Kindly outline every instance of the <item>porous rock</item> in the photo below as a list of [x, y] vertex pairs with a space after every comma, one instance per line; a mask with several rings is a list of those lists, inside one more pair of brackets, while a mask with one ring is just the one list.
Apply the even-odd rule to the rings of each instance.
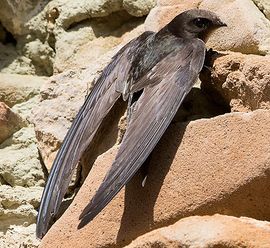
[[162, 247], [187, 247], [191, 248], [204, 247], [244, 247], [248, 248], [261, 247], [267, 247], [270, 242], [270, 223], [265, 221], [260, 221], [245, 217], [237, 218], [229, 216], [217, 215], [211, 216], [197, 216], [185, 218], [170, 226], [158, 229], [144, 235], [135, 240], [125, 248], [139, 248]]
[[13, 187], [6, 185], [0, 185], [0, 220], [1, 224], [0, 229], [0, 247], [22, 247], [33, 248], [38, 246], [39, 242], [35, 237], [35, 225], [37, 213], [37, 209], [39, 205], [40, 200], [43, 188], [41, 187], [31, 187], [27, 188], [19, 186]]
[[134, 16], [140, 17], [141, 16], [147, 15], [150, 11], [156, 4], [156, 0], [123, 0], [123, 6], [126, 11], [130, 14]]
[[270, 21], [270, 2], [267, 0], [253, 0], [253, 1], [264, 14]]
[[251, 113], [233, 113], [209, 119], [196, 120], [186, 124], [176, 123], [171, 125], [152, 154], [148, 167], [148, 175], [145, 187], [140, 186], [144, 176], [139, 172], [96, 218], [82, 229], [78, 229], [79, 216], [101, 183], [114, 158], [117, 151], [116, 146], [99, 157], [73, 202], [65, 213], [52, 227], [42, 241], [41, 247], [63, 247], [76, 245], [76, 247], [112, 247], [126, 245], [139, 236], [154, 229], [174, 223], [182, 217], [219, 213], [237, 216], [247, 216], [255, 218], [268, 220], [270, 215], [270, 201], [267, 193], [270, 189], [269, 174], [270, 156], [269, 158], [270, 111], [264, 110], [258, 110]]
[[0, 73], [0, 101], [4, 102], [6, 104], [10, 107], [12, 107], [16, 104], [18, 104], [27, 101], [31, 98], [39, 94], [39, 91], [42, 85], [42, 84], [46, 82], [47, 78], [28, 75], [20, 75], [12, 74]]
[[201, 74], [202, 86], [203, 91], [207, 93], [211, 98], [216, 100], [217, 103], [224, 103], [230, 106], [231, 111], [236, 111], [243, 112], [252, 111], [258, 109], [270, 109], [270, 56], [246, 55], [239, 53], [219, 53], [211, 66], [213, 69], [206, 70]]
[[0, 131], [1, 129], [0, 136], [0, 143], [1, 143], [18, 130], [25, 125], [25, 124], [22, 118], [11, 110], [4, 102], [0, 102]]
[[37, 143], [35, 135], [34, 128], [30, 126], [21, 129], [15, 133], [8, 139], [0, 145], [0, 175], [6, 184], [13, 186], [22, 186], [26, 187], [35, 186], [44, 186], [45, 180], [45, 176], [40, 159], [39, 154], [37, 147]]
[[[245, 53], [264, 54], [268, 54], [270, 51], [270, 22], [251, 0], [207, 0], [179, 1], [169, 1], [169, 3], [165, 3], [165, 1], [159, 1], [156, 7], [151, 10], [146, 20], [145, 25], [147, 30], [157, 31], [164, 26], [175, 17], [175, 16], [184, 11], [193, 8], [197, 8], [209, 10], [214, 12], [229, 26], [226, 28], [220, 28], [212, 34], [207, 42], [207, 46], [217, 50], [228, 50]], [[240, 22], [246, 24], [241, 26], [239, 29]]]

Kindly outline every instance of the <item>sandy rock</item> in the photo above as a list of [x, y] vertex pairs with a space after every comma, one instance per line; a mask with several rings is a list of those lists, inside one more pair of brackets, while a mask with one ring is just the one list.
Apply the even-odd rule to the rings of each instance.
[[1, 224], [0, 231], [5, 232], [4, 231], [8, 230], [11, 225], [21, 225], [28, 226], [36, 222], [37, 209], [39, 205], [40, 200], [43, 188], [41, 187], [32, 187], [26, 188], [18, 186], [14, 187], [7, 185], [0, 185], [0, 216]]
[[[215, 11], [229, 27], [217, 30], [210, 38], [207, 43], [208, 46], [219, 50], [228, 50], [245, 53], [262, 54], [266, 54], [270, 52], [270, 23], [251, 0], [205, 0], [200, 4], [200, 8]], [[245, 23], [243, 24], [239, 30], [239, 23]]]
[[177, 0], [163, 1], [161, 0], [157, 2], [157, 6], [151, 10], [145, 21], [145, 29], [148, 31], [154, 31], [156, 32], [166, 25], [176, 16], [182, 12], [183, 12], [190, 9], [197, 8], [199, 7], [199, 4], [203, 1], [201, 0], [181, 1]]
[[[213, 33], [207, 43], [207, 46], [217, 50], [230, 50], [244, 53], [265, 54], [270, 53], [270, 23], [251, 0], [206, 0], [180, 1], [174, 0], [176, 1], [170, 1], [172, 5], [170, 5], [164, 1], [159, 1], [158, 6], [151, 10], [145, 22], [146, 29], [156, 31], [165, 25], [178, 14], [190, 8], [197, 8], [210, 10], [218, 14], [225, 23], [227, 23], [228, 28], [222, 28]], [[245, 23], [240, 30], [239, 27], [239, 23]]]
[[40, 89], [43, 83], [45, 83], [47, 79], [44, 77], [40, 77], [34, 76], [10, 74], [0, 73], [0, 101], [4, 102], [6, 104], [10, 107], [12, 107], [16, 104], [21, 103], [27, 101], [31, 98], [39, 94]]
[[5, 103], [1, 102], [0, 103], [0, 131], [1, 129], [0, 136], [0, 143], [1, 143], [18, 130], [25, 125], [25, 124], [22, 118], [11, 110]]
[[0, 247], [4, 247], [21, 248], [21, 247], [26, 248], [37, 248], [40, 242], [40, 241], [36, 239], [35, 230], [36, 226], [37, 225], [33, 224], [31, 225], [26, 227], [20, 226], [11, 226], [11, 228], [4, 234], [0, 232]]
[[35, 239], [35, 225], [37, 213], [37, 209], [39, 205], [40, 200], [43, 189], [42, 187], [32, 187], [26, 188], [18, 186], [13, 187], [6, 185], [0, 185], [0, 220], [1, 224], [0, 229], [0, 247], [37, 247], [39, 242]]
[[86, 67], [93, 61], [95, 61], [104, 55], [104, 54], [118, 45], [123, 41], [123, 37], [126, 33], [131, 31], [141, 24], [143, 20], [135, 18], [123, 11], [117, 12], [105, 17], [95, 18], [91, 20], [85, 20], [84, 22], [74, 25], [67, 31], [58, 36], [55, 46], [56, 48], [56, 54], [54, 67], [54, 71], [58, 73], [69, 69]]
[[42, 241], [41, 247], [65, 247], [69, 246], [84, 247], [109, 247], [122, 246], [128, 244], [137, 237], [154, 229], [171, 224], [186, 216], [219, 213], [238, 216], [247, 216], [259, 219], [269, 219], [270, 200], [267, 193], [270, 187], [268, 173], [270, 161], [269, 159], [270, 111], [261, 110], [250, 113], [238, 113], [228, 114], [210, 119], [203, 119], [184, 124], [178, 123], [172, 124], [154, 151], [150, 160], [148, 170], [148, 176], [145, 187], [141, 187], [143, 175], [139, 172], [131, 181], [94, 220], [83, 228], [78, 230], [79, 215], [94, 194], [111, 164], [117, 151], [115, 147], [99, 157], [72, 204], [61, 218], [56, 222]]
[[187, 247], [191, 248], [204, 247], [244, 247], [248, 248], [259, 247], [267, 247], [270, 243], [270, 223], [265, 221], [259, 221], [254, 219], [241, 217], [242, 218], [237, 218], [229, 216], [216, 215], [212, 216], [197, 216], [185, 218], [169, 226], [155, 230], [140, 237], [125, 248], [136, 248], [159, 247]]
[[11, 108], [13, 112], [17, 113], [19, 115], [25, 120], [26, 120], [28, 124], [31, 122], [32, 116], [32, 111], [34, 108], [38, 108], [40, 101], [40, 97], [41, 96], [37, 95], [33, 97], [29, 99], [29, 100], [15, 105]]
[[45, 5], [49, 2], [48, 0], [44, 1], [40, 0], [29, 1], [25, 0], [21, 1], [11, 0], [4, 0], [1, 2], [0, 17], [1, 22], [6, 29], [10, 32], [16, 35], [21, 35], [25, 33], [26, 32], [25, 23], [39, 12], [40, 12]]
[[140, 17], [141, 16], [147, 15], [150, 11], [156, 4], [156, 0], [123, 0], [123, 6], [126, 11], [130, 14], [134, 16]]
[[270, 2], [267, 0], [253, 0], [253, 1], [264, 14], [269, 20], [270, 18]]
[[229, 105], [232, 111], [238, 111], [242, 112], [251, 111], [258, 109], [270, 109], [270, 56], [246, 55], [239, 53], [231, 53], [227, 54], [223, 53], [214, 62], [213, 69], [210, 76], [209, 71], [205, 71], [206, 73], [201, 75], [202, 85], [202, 89], [206, 92], [219, 103], [224, 102]]
[[37, 143], [33, 127], [22, 128], [22, 129], [15, 133], [8, 139], [0, 145], [0, 175], [5, 182], [9, 185], [14, 186], [22, 186], [26, 187], [35, 186], [44, 186], [45, 177], [42, 166], [41, 164], [37, 147]]

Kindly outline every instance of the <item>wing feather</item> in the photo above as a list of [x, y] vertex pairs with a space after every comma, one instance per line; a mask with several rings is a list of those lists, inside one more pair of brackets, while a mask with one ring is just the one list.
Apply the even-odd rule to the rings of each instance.
[[120, 96], [122, 92], [117, 91], [117, 85], [127, 83], [128, 77], [132, 62], [132, 55], [134, 51], [140, 43], [142, 39], [146, 39], [153, 32], [146, 32], [125, 46], [113, 57], [111, 62], [103, 71], [100, 77], [97, 81], [77, 115], [72, 124], [54, 161], [47, 183], [43, 192], [37, 220], [37, 224], [36, 233], [37, 237], [42, 238], [46, 233], [49, 227], [51, 219], [55, 216], [59, 209], [62, 200], [66, 192], [74, 170], [81, 156], [90, 143], [103, 120]]
[[192, 88], [204, 63], [205, 51], [205, 45], [201, 40], [196, 39], [188, 43], [179, 51], [173, 52], [166, 57], [160, 62], [146, 75], [141, 79], [143, 83], [140, 81], [131, 89], [136, 90], [141, 88], [143, 84], [147, 85], [137, 103], [121, 145], [111, 168], [105, 177], [100, 187], [90, 202], [86, 207], [80, 216], [81, 222], [78, 228], [81, 228], [95, 217], [110, 201], [131, 178], [140, 167], [152, 151], [174, 117], [184, 98]]

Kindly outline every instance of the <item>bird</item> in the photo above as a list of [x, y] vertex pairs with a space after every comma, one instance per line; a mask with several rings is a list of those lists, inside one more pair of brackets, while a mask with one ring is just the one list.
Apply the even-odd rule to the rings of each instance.
[[[227, 26], [215, 13], [201, 9], [190, 9], [178, 15], [158, 32], [146, 31], [125, 45], [112, 57], [111, 61], [103, 70], [76, 116], [64, 139], [55, 159], [45, 187], [42, 196], [37, 219], [36, 236], [41, 239], [47, 232], [52, 220], [56, 215], [66, 192], [75, 168], [82, 155], [93, 139], [102, 122], [119, 98], [128, 102], [128, 121], [127, 128], [115, 159], [97, 191], [89, 203], [82, 212], [79, 218], [81, 222], [77, 228], [81, 228], [92, 220], [114, 197], [128, 182], [144, 163], [168, 127], [184, 99], [195, 83], [204, 64], [206, 51], [205, 41], [213, 31], [221, 27]], [[134, 96], [139, 93], [139, 97]]]

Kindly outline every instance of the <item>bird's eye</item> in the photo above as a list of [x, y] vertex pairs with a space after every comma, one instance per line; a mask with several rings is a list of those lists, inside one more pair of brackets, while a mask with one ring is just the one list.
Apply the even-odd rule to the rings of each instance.
[[210, 20], [203, 18], [197, 18], [193, 20], [193, 22], [195, 25], [197, 27], [201, 29], [207, 29], [205, 28], [209, 27], [210, 23]]

